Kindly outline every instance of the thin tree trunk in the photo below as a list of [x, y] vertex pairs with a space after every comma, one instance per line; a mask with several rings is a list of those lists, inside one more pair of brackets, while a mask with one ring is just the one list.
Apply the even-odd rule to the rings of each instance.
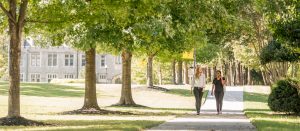
[[212, 71], [211, 67], [208, 67], [208, 76], [210, 80], [211, 83], [212, 79], [211, 69]]
[[229, 79], [230, 85], [231, 86], [235, 85], [234, 84], [233, 72], [232, 67], [233, 69], [232, 64], [232, 63], [230, 60], [229, 65], [229, 73], [230, 77], [229, 75], [230, 81]]
[[95, 48], [91, 48], [91, 49], [85, 52], [86, 58], [86, 62], [85, 71], [86, 69], [85, 76], [85, 93], [84, 104], [82, 108], [83, 109], [95, 109], [100, 110], [100, 109], [97, 102], [96, 85], [96, 59], [95, 61], [96, 55]]
[[235, 67], [236, 69], [236, 64], [235, 63], [237, 62], [232, 62], [232, 70], [233, 80], [233, 84], [234, 86], [237, 85], [236, 71]]
[[240, 63], [238, 62], [236, 62], [236, 75], [237, 81], [237, 85], [241, 85], [241, 83], [240, 80], [241, 82], [240, 77]]
[[261, 71], [261, 72], [263, 79], [264, 85], [267, 85], [268, 84], [267, 80], [268, 82], [267, 77], [265, 71]]
[[163, 76], [161, 68], [161, 63], [159, 63], [158, 69], [159, 75], [158, 73], [159, 77], [159, 85], [162, 85], [163, 83], [163, 79], [162, 81], [163, 77]]
[[[2, 3], [0, 4], [1, 8], [5, 13], [8, 18], [9, 28], [10, 41], [9, 48], [9, 83], [8, 104], [8, 117], [12, 118], [13, 117], [20, 117], [20, 64], [21, 48], [22, 32], [24, 27], [27, 10], [28, 0], [21, 1], [20, 8], [17, 8], [17, 4], [15, 0], [10, 0], [9, 2], [8, 0], [9, 6], [9, 10], [6, 10]], [[17, 16], [17, 12], [18, 10], [19, 14]]]
[[185, 80], [185, 84], [189, 84], [189, 80], [188, 73], [189, 75], [188, 71], [189, 67], [188, 69], [188, 62], [185, 61], [184, 64], [184, 69], [185, 67], [184, 71], [184, 75], [185, 79], [183, 80]]
[[116, 105], [135, 105], [135, 102], [133, 101], [131, 89], [131, 64], [132, 54], [131, 52], [127, 50], [123, 50], [122, 53], [122, 84], [121, 97], [119, 103]]
[[251, 85], [252, 81], [251, 80], [251, 71], [250, 67], [248, 67], [247, 72], [247, 85]]
[[244, 85], [244, 72], [243, 74], [244, 70], [243, 72], [244, 67], [239, 63], [239, 67], [240, 71], [239, 69], [240, 74], [239, 72], [240, 80], [240, 85]]
[[149, 55], [148, 57], [147, 64], [147, 87], [153, 87], [153, 60], [154, 56], [153, 55]]
[[212, 78], [216, 78], [216, 73], [217, 69], [215, 65], [213, 68], [213, 75], [214, 77]]
[[177, 84], [176, 81], [176, 62], [177, 61], [173, 60], [172, 65], [172, 82], [173, 84]]
[[181, 59], [179, 62], [178, 60], [178, 68], [177, 72], [178, 70], [177, 75], [177, 83], [179, 84], [183, 84], [183, 80], [182, 73], [183, 75], [182, 70], [183, 70], [182, 66], [183, 68], [183, 63]]

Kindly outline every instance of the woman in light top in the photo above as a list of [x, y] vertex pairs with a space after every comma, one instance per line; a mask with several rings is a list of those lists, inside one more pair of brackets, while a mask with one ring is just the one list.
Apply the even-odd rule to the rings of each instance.
[[196, 101], [195, 105], [196, 107], [197, 115], [199, 115], [200, 114], [200, 110], [202, 102], [202, 98], [205, 86], [206, 86], [206, 81], [205, 81], [206, 79], [204, 74], [203, 73], [201, 68], [197, 66], [195, 76], [192, 78], [194, 78], [192, 82], [192, 86], [194, 94]]

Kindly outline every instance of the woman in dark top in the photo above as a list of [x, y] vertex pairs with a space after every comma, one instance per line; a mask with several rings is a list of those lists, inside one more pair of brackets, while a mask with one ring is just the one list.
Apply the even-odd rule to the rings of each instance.
[[213, 82], [211, 95], [215, 95], [216, 100], [217, 114], [222, 114], [222, 106], [224, 93], [225, 89], [224, 91], [225, 82], [225, 78], [221, 76], [221, 71], [218, 70], [217, 72], [217, 76], [218, 77], [214, 78]]

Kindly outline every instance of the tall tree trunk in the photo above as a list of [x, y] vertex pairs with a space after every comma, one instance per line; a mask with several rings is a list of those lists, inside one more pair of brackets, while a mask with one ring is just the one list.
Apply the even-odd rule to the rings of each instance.
[[183, 64], [182, 60], [179, 60], [178, 63], [178, 68], [177, 72], [178, 70], [177, 75], [177, 83], [179, 84], [183, 84], [183, 77], [182, 76], [183, 72], [182, 74], [183, 68]]
[[235, 85], [234, 84], [233, 71], [232, 67], [233, 69], [232, 65], [233, 65], [231, 61], [229, 63], [229, 73], [230, 77], [229, 75], [230, 81], [229, 79], [230, 85], [231, 86]]
[[122, 53], [122, 84], [121, 97], [118, 104], [116, 105], [135, 105], [135, 102], [133, 101], [131, 89], [131, 64], [132, 54], [131, 52], [127, 50], [123, 50]]
[[86, 62], [85, 71], [86, 69], [85, 76], [85, 93], [84, 104], [82, 108], [83, 109], [95, 109], [100, 110], [100, 109], [97, 102], [96, 85], [96, 59], [95, 61], [96, 55], [95, 48], [91, 48], [91, 49], [85, 52], [86, 58]]
[[235, 62], [235, 73], [236, 85], [239, 85], [240, 81], [239, 80], [239, 69], [238, 62]]
[[263, 81], [264, 83], [262, 84], [266, 85], [268, 84], [267, 80], [268, 82], [267, 77], [265, 71], [261, 71], [262, 77], [263, 77]]
[[217, 69], [215, 65], [213, 68], [213, 78], [216, 78], [216, 73]]
[[236, 86], [237, 84], [236, 71], [236, 62], [232, 62], [232, 69], [233, 81], [233, 85]]
[[245, 85], [245, 81], [244, 76], [245, 78], [244, 71], [244, 65], [243, 67], [240, 63], [240, 81], [241, 85]]
[[248, 67], [247, 72], [247, 85], [251, 85], [252, 81], [251, 80], [251, 71], [250, 67]]
[[162, 81], [163, 77], [163, 76], [161, 68], [161, 63], [159, 63], [158, 69], [159, 75], [158, 73], [159, 77], [159, 85], [162, 85], [163, 83], [163, 79]]
[[8, 108], [8, 117], [20, 117], [20, 63], [21, 43], [21, 32], [19, 31], [20, 29], [16, 26], [15, 26], [10, 23], [10, 37], [9, 63], [9, 83], [10, 81], [9, 89]]
[[149, 87], [153, 87], [153, 60], [154, 56], [153, 55], [149, 55], [148, 57], [147, 64], [147, 86]]
[[231, 82], [230, 73], [230, 65], [228, 61], [225, 65], [226, 76], [225, 74], [226, 78], [226, 81], [227, 85], [231, 86], [230, 80]]
[[185, 79], [183, 80], [185, 80], [185, 84], [189, 84], [189, 80], [188, 73], [189, 75], [188, 68], [189, 70], [188, 66], [188, 62], [185, 61], [184, 64], [184, 69], [185, 67], [184, 71], [184, 75]]
[[177, 61], [173, 60], [172, 65], [172, 82], [173, 84], [177, 84], [176, 81], [176, 62]]
[[211, 83], [212, 79], [211, 69], [212, 71], [211, 67], [208, 67], [208, 79], [209, 77]]
[[240, 74], [240, 62], [236, 62], [237, 66], [236, 64], [236, 75], [237, 81], [237, 85], [241, 85]]
[[[8, 1], [9, 5], [9, 10], [5, 9], [5, 7], [0, 2], [0, 6], [8, 18], [9, 28], [10, 41], [9, 48], [9, 84], [8, 103], [8, 117], [20, 117], [20, 64], [21, 48], [22, 32], [24, 27], [27, 10], [28, 0], [23, 0], [20, 5], [20, 8], [17, 8], [17, 1], [13, 0], [9, 0], [11, 1]], [[18, 10], [19, 14], [17, 16], [17, 12]]]

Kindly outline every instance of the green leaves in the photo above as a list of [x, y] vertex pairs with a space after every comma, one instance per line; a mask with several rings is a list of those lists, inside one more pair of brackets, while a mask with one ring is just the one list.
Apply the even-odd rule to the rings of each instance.
[[267, 46], [263, 48], [260, 54], [261, 63], [264, 64], [272, 62], [286, 62], [284, 61], [294, 62], [298, 61], [300, 57], [300, 53], [299, 52], [295, 52], [293, 51], [289, 48], [280, 43], [275, 41], [271, 41]]

